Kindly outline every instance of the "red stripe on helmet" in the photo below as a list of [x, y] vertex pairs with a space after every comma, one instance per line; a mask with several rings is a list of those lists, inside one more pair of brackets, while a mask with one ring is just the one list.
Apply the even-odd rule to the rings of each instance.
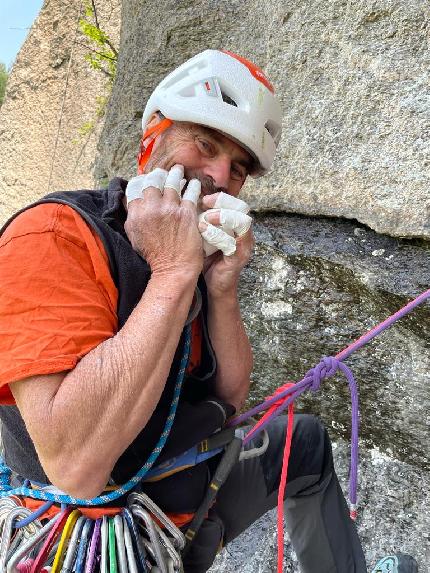
[[267, 77], [261, 69], [257, 66], [248, 60], [230, 51], [226, 50], [222, 50], [222, 52], [229, 55], [237, 60], [247, 67], [251, 74], [274, 94], [275, 91], [273, 86], [270, 82]]

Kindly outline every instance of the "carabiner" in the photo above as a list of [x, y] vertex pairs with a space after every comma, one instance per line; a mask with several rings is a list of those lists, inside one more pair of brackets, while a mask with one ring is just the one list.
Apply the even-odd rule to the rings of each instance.
[[163, 555], [163, 549], [161, 543], [160, 538], [156, 529], [155, 524], [148, 512], [138, 505], [132, 505], [130, 508], [132, 514], [141, 519], [144, 523], [146, 531], [149, 537], [150, 545], [156, 565], [161, 568], [161, 573], [169, 573], [165, 561], [165, 555]]
[[32, 513], [30, 510], [23, 507], [18, 506], [11, 510], [4, 521], [3, 528], [0, 545], [0, 571], [5, 571], [6, 567], [7, 558], [8, 552], [11, 542], [13, 530], [13, 523], [15, 519], [28, 517]]
[[[20, 561], [41, 541], [48, 535], [50, 531], [54, 526], [60, 515], [60, 513], [56, 515], [46, 524], [32, 537], [27, 540], [17, 551], [10, 559], [7, 564], [7, 573], [18, 573], [17, 566]], [[2, 568], [0, 571], [5, 571]]]
[[181, 551], [185, 546], [186, 540], [184, 535], [167, 516], [146, 494], [133, 492], [128, 496], [127, 501], [128, 505], [136, 504], [149, 511], [149, 513], [155, 516], [158, 520], [166, 529], [170, 533], [174, 540], [174, 545]]

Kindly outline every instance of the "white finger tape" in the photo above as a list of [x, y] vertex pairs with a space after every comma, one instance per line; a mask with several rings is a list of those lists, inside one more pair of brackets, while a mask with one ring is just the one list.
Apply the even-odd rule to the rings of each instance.
[[167, 171], [160, 168], [157, 168], [149, 173], [132, 178], [127, 185], [126, 192], [127, 204], [134, 199], [139, 199], [143, 198], [143, 191], [149, 187], [154, 187], [162, 191], [164, 187], [164, 185], [167, 175]]
[[233, 255], [236, 250], [236, 242], [234, 238], [229, 235], [221, 229], [211, 224], [207, 224], [207, 229], [201, 233], [204, 240], [208, 245], [215, 248], [215, 250], [211, 249], [206, 249], [205, 243], [204, 246], [205, 254], [208, 256], [217, 250], [221, 250], [225, 256], [229, 256]]
[[220, 219], [221, 227], [225, 232], [232, 231], [236, 236], [240, 237], [247, 233], [251, 226], [252, 222], [252, 218], [248, 215], [242, 212], [234, 210], [228, 209], [220, 209]]
[[143, 182], [146, 176], [145, 175], [141, 175], [131, 179], [128, 183], [126, 188], [126, 192], [127, 204], [133, 200], [142, 198], [143, 194], [142, 190]]
[[184, 177], [184, 167], [181, 165], [175, 165], [169, 171], [163, 188], [170, 188], [175, 190], [179, 195], [181, 191], [181, 182]]
[[190, 180], [184, 193], [182, 199], [187, 200], [193, 202], [196, 206], [201, 193], [201, 182], [197, 179]]
[[221, 192], [217, 198], [214, 207], [217, 208], [221, 208], [233, 210], [241, 212], [247, 214], [250, 210], [250, 208], [246, 202], [240, 199], [234, 197], [226, 193]]

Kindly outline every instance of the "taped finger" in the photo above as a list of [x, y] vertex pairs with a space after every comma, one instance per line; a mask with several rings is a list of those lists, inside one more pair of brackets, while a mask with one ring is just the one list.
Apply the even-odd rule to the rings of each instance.
[[252, 218], [248, 215], [242, 212], [234, 210], [228, 209], [220, 209], [220, 223], [223, 230], [228, 231], [233, 231], [239, 238], [248, 232], [252, 224]]
[[190, 201], [196, 205], [197, 205], [201, 192], [201, 182], [197, 179], [190, 180], [184, 193], [182, 199]]
[[[236, 250], [236, 242], [234, 238], [229, 235], [221, 229], [210, 224], [207, 224], [207, 227], [205, 231], [201, 232], [203, 239], [210, 245], [223, 252], [224, 255], [229, 256], [233, 255]], [[205, 248], [205, 252], [207, 255], [206, 250]], [[214, 252], [212, 248], [212, 252]]]
[[139, 199], [143, 198], [144, 190], [150, 187], [153, 187], [161, 191], [163, 190], [165, 181], [167, 176], [167, 171], [157, 167], [155, 170], [149, 173], [132, 178], [127, 185], [126, 192], [127, 204], [134, 199]]
[[174, 165], [170, 170], [165, 181], [164, 187], [165, 189], [169, 188], [170, 189], [174, 189], [180, 196], [181, 188], [181, 182], [184, 177], [184, 167], [181, 165]]
[[217, 198], [215, 203], [214, 208], [228, 209], [240, 212], [246, 214], [250, 211], [249, 205], [244, 201], [226, 193], [221, 192]]
[[137, 199], [141, 199], [143, 195], [143, 182], [146, 175], [141, 175], [131, 179], [128, 183], [126, 188], [126, 192], [127, 204], [133, 200]]

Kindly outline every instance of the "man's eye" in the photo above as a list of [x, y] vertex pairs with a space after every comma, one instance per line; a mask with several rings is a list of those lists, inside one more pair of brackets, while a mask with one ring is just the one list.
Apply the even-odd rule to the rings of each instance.
[[208, 141], [204, 139], [200, 139], [200, 137], [197, 141], [202, 150], [207, 153], [213, 153], [213, 145]]
[[231, 171], [231, 175], [234, 180], [240, 180], [245, 179], [246, 175], [245, 169], [241, 167], [233, 165], [232, 166]]

